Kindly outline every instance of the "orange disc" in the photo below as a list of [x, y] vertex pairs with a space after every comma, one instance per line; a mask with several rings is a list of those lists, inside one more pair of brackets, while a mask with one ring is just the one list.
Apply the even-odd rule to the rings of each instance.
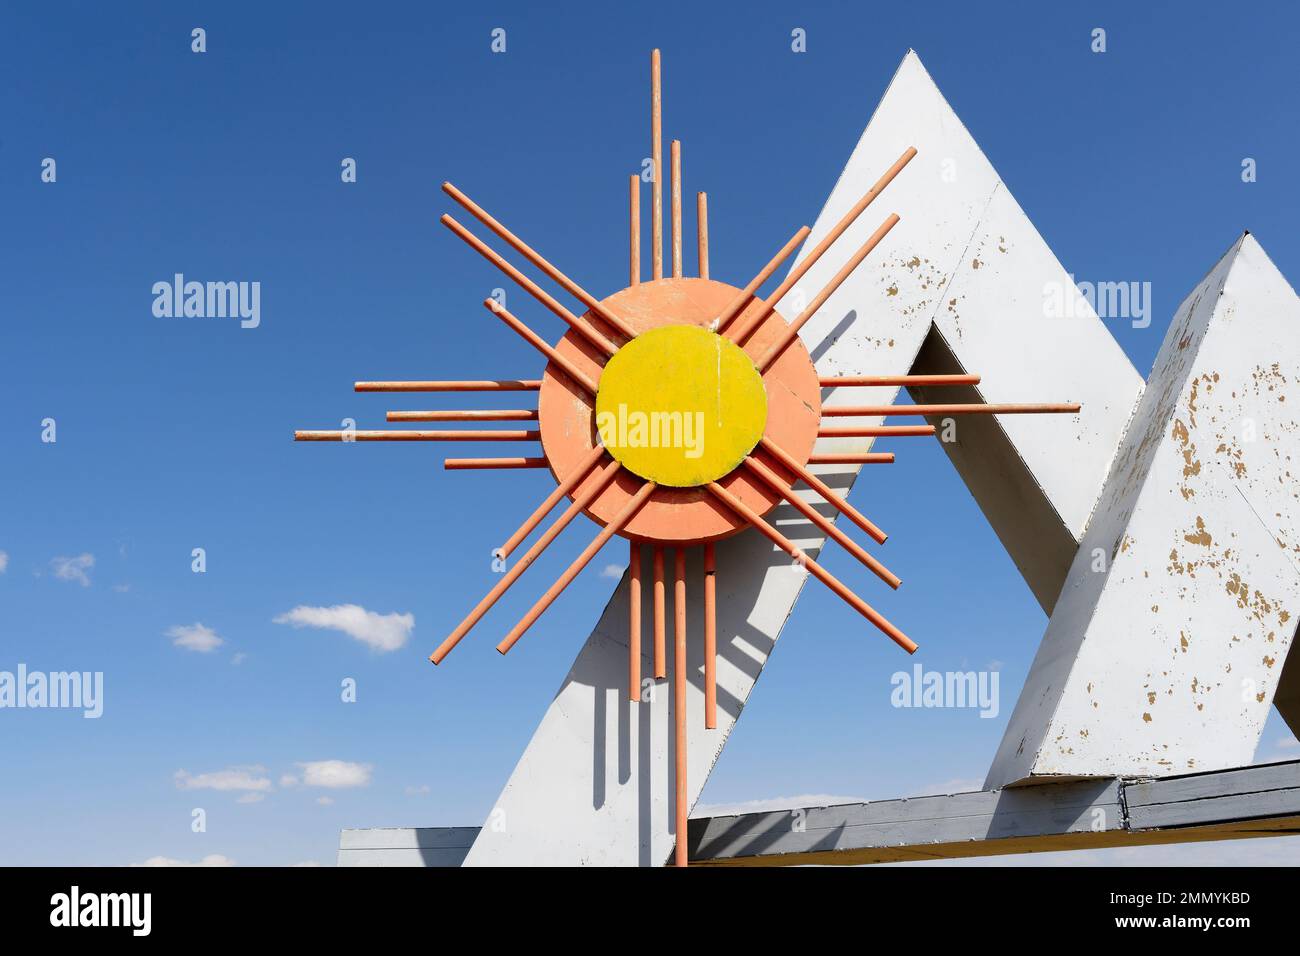
[[[816, 440], [821, 414], [819, 378], [806, 348], [797, 336], [762, 376], [769, 403], [765, 435], [803, 465], [807, 463]], [[710, 325], [742, 291], [725, 283], [701, 278], [669, 278], [632, 285], [603, 300], [603, 304], [638, 333], [670, 324]], [[621, 533], [633, 539], [669, 545], [687, 545], [726, 538], [749, 525], [719, 501], [705, 488], [658, 487]], [[557, 481], [562, 481], [589, 454], [596, 441], [593, 397], [569, 380], [564, 372], [549, 362], [543, 375], [538, 402], [541, 439], [544, 454]], [[781, 498], [743, 465], [718, 481], [760, 515], [772, 509]], [[612, 484], [593, 501], [586, 513], [602, 525], [610, 521], [645, 482], [624, 468]], [[592, 345], [569, 330], [555, 348], [595, 382], [603, 365]], [[744, 349], [754, 359], [788, 326], [775, 311], [745, 340]], [[763, 306], [756, 298], [728, 328], [742, 327], [748, 317]], [[600, 319], [589, 312], [583, 317], [613, 340], [618, 338]], [[594, 479], [595, 471], [571, 492], [574, 498]], [[766, 456], [765, 463], [782, 475], [786, 471]]]

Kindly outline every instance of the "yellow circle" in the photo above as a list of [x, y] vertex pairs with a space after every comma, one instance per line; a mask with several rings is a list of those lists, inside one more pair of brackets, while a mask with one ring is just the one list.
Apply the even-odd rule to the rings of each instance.
[[651, 329], [637, 336], [609, 359], [600, 376], [596, 400], [596, 423], [601, 442], [616, 460], [637, 475], [669, 487], [695, 487], [718, 479], [735, 469], [761, 438], [766, 427], [767, 399], [762, 378], [747, 354], [733, 342], [707, 329], [690, 325], [671, 325]]

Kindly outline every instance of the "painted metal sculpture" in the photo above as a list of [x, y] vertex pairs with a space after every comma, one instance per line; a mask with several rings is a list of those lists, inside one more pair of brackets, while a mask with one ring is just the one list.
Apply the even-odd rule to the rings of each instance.
[[563, 498], [572, 502], [430, 656], [437, 665], [580, 512], [603, 526], [594, 539], [496, 646], [506, 654], [615, 534], [630, 540], [628, 699], [641, 700], [643, 544], [652, 547], [653, 678], [667, 679], [667, 550], [673, 550], [676, 863], [686, 864], [686, 548], [703, 547], [705, 727], [716, 726], [715, 542], [754, 527], [910, 654], [918, 645], [763, 517], [785, 501], [893, 589], [901, 579], [794, 491], [801, 481], [878, 544], [887, 534], [808, 470], [811, 464], [892, 464], [894, 453], [813, 455], [815, 441], [825, 437], [906, 437], [934, 435], [934, 425], [834, 426], [822, 417], [944, 416], [968, 414], [1076, 413], [1079, 404], [1011, 404], [875, 405], [822, 407], [822, 387], [970, 386], [981, 382], [977, 374], [820, 377], [798, 333], [900, 220], [892, 212], [788, 324], [775, 308], [917, 154], [909, 147], [766, 298], [759, 291], [811, 232], [802, 226], [743, 289], [710, 278], [706, 193], [696, 196], [698, 277], [683, 275], [681, 142], [670, 143], [671, 276], [664, 276], [660, 54], [651, 57], [651, 280], [641, 281], [640, 176], [629, 177], [630, 285], [600, 301], [450, 183], [443, 190], [486, 227], [587, 308], [580, 316], [564, 306], [448, 214], [441, 222], [569, 326], [554, 346], [493, 298], [483, 305], [547, 359], [540, 380], [356, 382], [357, 392], [538, 392], [536, 409], [389, 411], [388, 422], [537, 422], [537, 428], [469, 430], [297, 431], [298, 441], [475, 441], [540, 442], [541, 456], [444, 459], [446, 469], [548, 468], [559, 484], [496, 552], [503, 561], [516, 551]]

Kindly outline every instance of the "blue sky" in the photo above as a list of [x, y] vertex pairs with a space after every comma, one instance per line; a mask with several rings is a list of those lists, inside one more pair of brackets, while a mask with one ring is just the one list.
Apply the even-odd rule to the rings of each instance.
[[[1231, 15], [1190, 4], [787, 4], [726, 4], [453, 5], [51, 4], [0, 12], [0, 256], [4, 262], [1, 337], [0, 667], [105, 672], [105, 716], [93, 721], [73, 711], [1, 711], [0, 863], [110, 864], [219, 856], [245, 864], [332, 863], [340, 827], [481, 823], [611, 589], [599, 570], [624, 556], [611, 546], [507, 659], [487, 639], [513, 622], [593, 533], [580, 521], [442, 669], [424, 659], [492, 581], [488, 554], [551, 487], [544, 473], [448, 474], [430, 445], [301, 446], [289, 441], [293, 428], [378, 424], [391, 402], [350, 391], [355, 378], [535, 377], [539, 362], [477, 305], [501, 278], [437, 225], [443, 179], [456, 180], [598, 295], [624, 285], [626, 179], [648, 150], [644, 103], [648, 49], [664, 50], [666, 133], [685, 140], [687, 186], [710, 191], [712, 274], [740, 283], [797, 224], [813, 220], [903, 54], [912, 46], [1058, 257], [1079, 278], [1151, 281], [1155, 308], [1150, 329], [1112, 328], [1139, 371], [1148, 372], [1174, 307], [1245, 227], [1289, 277], [1300, 278], [1294, 48], [1300, 12], [1264, 4]], [[969, 710], [908, 711], [889, 706], [890, 674], [909, 663], [827, 591], [809, 587], [705, 792], [706, 805], [817, 794], [872, 798], [979, 786], [1046, 620], [937, 445], [919, 442], [888, 471], [868, 473], [855, 491], [889, 519], [891, 567], [926, 590], [863, 587], [869, 600], [925, 645], [919, 660], [930, 669], [1001, 668], [1002, 714], [985, 721]], [[151, 286], [174, 275], [261, 282], [261, 325], [155, 318]], [[294, 607], [345, 604], [415, 618], [405, 646], [385, 653], [342, 633], [273, 622]], [[1267, 727], [1259, 759], [1300, 755], [1280, 720]], [[213, 632], [223, 643], [206, 653], [176, 645], [174, 635]], [[859, 582], [847, 556], [831, 548], [827, 568]], [[492, 28], [507, 29], [507, 54], [489, 53]], [[357, 159], [358, 182], [340, 183], [341, 158]], [[1091, 54], [1089, 32], [1107, 29], [1108, 53]], [[552, 338], [558, 324], [530, 306], [526, 314]], [[1242, 157], [1257, 159], [1258, 183], [1241, 183]], [[808, 53], [790, 53], [792, 28], [807, 30]], [[206, 28], [208, 53], [190, 52], [193, 27]], [[41, 183], [42, 158], [57, 159], [57, 183]], [[207, 810], [207, 832], [191, 833], [192, 808]], [[357, 681], [357, 703], [339, 701], [344, 678]], [[40, 441], [44, 418], [57, 420], [57, 443]], [[191, 573], [191, 549], [202, 547], [208, 571]]]

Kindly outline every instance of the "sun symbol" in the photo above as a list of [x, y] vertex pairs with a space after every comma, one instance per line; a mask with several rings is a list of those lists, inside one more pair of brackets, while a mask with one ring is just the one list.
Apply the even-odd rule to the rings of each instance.
[[[451, 183], [442, 189], [479, 222], [586, 307], [581, 316], [569, 310], [449, 214], [440, 218], [447, 227], [569, 327], [554, 346], [493, 298], [483, 306], [547, 359], [540, 380], [356, 382], [357, 392], [537, 392], [536, 409], [389, 411], [388, 422], [536, 422], [536, 428], [472, 430], [298, 431], [298, 441], [467, 441], [540, 442], [540, 457], [444, 459], [446, 469], [549, 468], [558, 485], [495, 553], [504, 563], [566, 497], [571, 503], [430, 656], [438, 665], [579, 513], [602, 526], [594, 539], [496, 646], [506, 654], [615, 534], [630, 541], [628, 700], [638, 703], [641, 695], [643, 546], [651, 546], [653, 678], [667, 679], [667, 552], [672, 552], [677, 834], [686, 834], [686, 549], [703, 547], [705, 727], [716, 728], [716, 542], [754, 528], [910, 654], [918, 645], [763, 517], [785, 501], [892, 589], [901, 579], [794, 491], [801, 481], [879, 545], [887, 534], [808, 470], [818, 463], [888, 464], [894, 453], [814, 455], [818, 437], [904, 437], [936, 434], [934, 424], [837, 427], [823, 424], [823, 416], [859, 417], [1078, 412], [1078, 404], [992, 405], [987, 404], [822, 406], [822, 388], [978, 385], [978, 374], [820, 377], [798, 332], [895, 226], [900, 216], [891, 213], [790, 323], [775, 308], [914, 157], [910, 147], [764, 298], [758, 292], [811, 233], [802, 226], [742, 289], [709, 277], [706, 193], [697, 194], [698, 277], [683, 275], [681, 143], [670, 143], [671, 277], [664, 277], [660, 53], [651, 54], [651, 280], [641, 281], [640, 176], [629, 176], [630, 285], [598, 300]], [[686, 840], [677, 840], [676, 863], [686, 864]]]

